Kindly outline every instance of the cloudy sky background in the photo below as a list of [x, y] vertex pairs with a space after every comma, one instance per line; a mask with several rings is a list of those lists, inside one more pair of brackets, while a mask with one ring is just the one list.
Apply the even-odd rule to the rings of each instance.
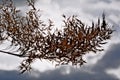
[[[26, 73], [22, 75], [19, 75], [18, 66], [21, 64], [19, 64], [22, 60], [22, 59], [9, 55], [1, 53], [0, 54], [0, 80], [69, 80], [95, 80], [120, 80], [120, 75], [119, 77], [120, 71], [120, 25], [120, 10], [119, 6], [120, 4], [120, 0], [37, 0], [35, 6], [41, 10], [40, 14], [41, 13], [42, 14], [41, 18], [47, 22], [47, 21], [49, 18], [53, 21], [56, 26], [56, 27], [60, 29], [63, 24], [62, 21], [63, 19], [61, 15], [64, 14], [68, 16], [74, 15], [78, 15], [78, 16], [82, 21], [88, 25], [92, 25], [91, 24], [92, 21], [96, 22], [97, 20], [97, 18], [101, 18], [102, 13], [105, 12], [107, 21], [107, 22], [111, 23], [108, 25], [114, 25], [113, 29], [117, 30], [115, 31], [111, 40], [108, 44], [104, 46], [105, 50], [106, 51], [96, 54], [91, 53], [90, 55], [86, 55], [85, 58], [87, 60], [87, 64], [86, 64], [80, 68], [76, 68], [71, 66], [62, 66], [55, 68], [54, 64], [53, 64], [50, 62], [43, 60], [43, 62], [37, 61], [33, 64], [34, 71], [33, 69], [32, 73]], [[18, 8], [23, 10], [23, 12], [27, 10], [26, 1], [24, 0], [13, 0]], [[2, 44], [4, 45], [0, 46], [0, 48], [1, 50], [3, 46], [6, 47], [6, 44]]]

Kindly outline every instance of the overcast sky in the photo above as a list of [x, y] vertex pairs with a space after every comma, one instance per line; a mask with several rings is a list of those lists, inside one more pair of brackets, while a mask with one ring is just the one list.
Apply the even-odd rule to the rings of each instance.
[[[47, 21], [49, 18], [53, 21], [56, 26], [56, 27], [61, 28], [62, 24], [62, 19], [61, 15], [64, 14], [68, 16], [74, 15], [78, 15], [78, 16], [82, 21], [88, 25], [91, 25], [92, 20], [93, 21], [97, 22], [97, 18], [101, 18], [102, 13], [105, 12], [107, 21], [109, 24], [115, 26], [112, 28], [116, 30], [114, 33], [112, 38], [107, 45], [104, 46], [105, 50], [106, 51], [96, 54], [85, 55], [87, 56], [86, 58], [87, 62], [84, 66], [80, 68], [76, 68], [71, 66], [62, 66], [55, 68], [53, 64], [44, 60], [43, 62], [37, 61], [33, 64], [34, 70], [32, 73], [26, 73], [22, 75], [19, 75], [19, 71], [17, 70], [20, 62], [23, 60], [10, 55], [3, 55], [1, 52], [0, 57], [0, 80], [120, 80], [120, 75], [119, 77], [120, 71], [120, 10], [119, 6], [120, 4], [120, 0], [36, 0], [36, 7], [40, 9], [41, 11], [42, 16], [41, 17], [42, 19]], [[25, 6], [26, 2], [25, 0], [13, 0], [18, 8], [23, 10], [23, 12], [27, 10], [27, 7]], [[6, 45], [2, 45], [0, 47], [1, 50], [3, 46], [6, 47]]]

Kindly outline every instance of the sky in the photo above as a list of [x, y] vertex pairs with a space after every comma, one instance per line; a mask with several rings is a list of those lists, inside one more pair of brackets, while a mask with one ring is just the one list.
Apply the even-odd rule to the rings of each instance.
[[[35, 6], [42, 11], [39, 13], [41, 14], [41, 18], [47, 22], [49, 18], [50, 19], [54, 22], [55, 26], [56, 27], [60, 29], [63, 24], [62, 19], [63, 21], [62, 15], [64, 14], [68, 16], [77, 15], [85, 24], [90, 25], [92, 21], [96, 22], [98, 18], [101, 18], [103, 11], [106, 15], [106, 19], [110, 26], [114, 25], [113, 26], [113, 29], [116, 30], [113, 34], [111, 39], [107, 44], [103, 46], [105, 50], [106, 51], [102, 52], [96, 54], [90, 53], [89, 55], [85, 55], [85, 59], [87, 60], [87, 63], [83, 66], [79, 68], [80, 67], [75, 68], [77, 67], [69, 66], [70, 65], [55, 67], [55, 65], [48, 61], [44, 60], [41, 62], [38, 60], [32, 65], [34, 69], [29, 73], [30, 72], [21, 75], [19, 74], [18, 67], [23, 59], [9, 55], [1, 53], [0, 54], [0, 80], [120, 80], [120, 75], [119, 77], [120, 71], [120, 31], [120, 7], [119, 9], [120, 0], [36, 0], [36, 2]], [[18, 9], [24, 10], [23, 11], [23, 12], [27, 11], [26, 1], [24, 0], [13, 0]], [[1, 49], [4, 47], [2, 46], [6, 47], [10, 44], [5, 44], [1, 45], [0, 44], [0, 49]]]

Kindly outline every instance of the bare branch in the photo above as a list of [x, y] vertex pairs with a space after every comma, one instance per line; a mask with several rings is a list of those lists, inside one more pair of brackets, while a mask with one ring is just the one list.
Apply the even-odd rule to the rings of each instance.
[[11, 55], [18, 57], [24, 57], [22, 58], [27, 57], [29, 56], [24, 56], [20, 54], [16, 54], [14, 53], [1, 50], [0, 51], [1, 53], [5, 53]]

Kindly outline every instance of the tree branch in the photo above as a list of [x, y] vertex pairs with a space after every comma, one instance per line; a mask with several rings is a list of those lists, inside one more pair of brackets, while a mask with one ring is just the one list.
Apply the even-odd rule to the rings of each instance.
[[18, 54], [16, 54], [14, 53], [1, 50], [0, 51], [1, 53], [5, 53], [11, 55], [19, 57], [29, 57], [24, 55]]

